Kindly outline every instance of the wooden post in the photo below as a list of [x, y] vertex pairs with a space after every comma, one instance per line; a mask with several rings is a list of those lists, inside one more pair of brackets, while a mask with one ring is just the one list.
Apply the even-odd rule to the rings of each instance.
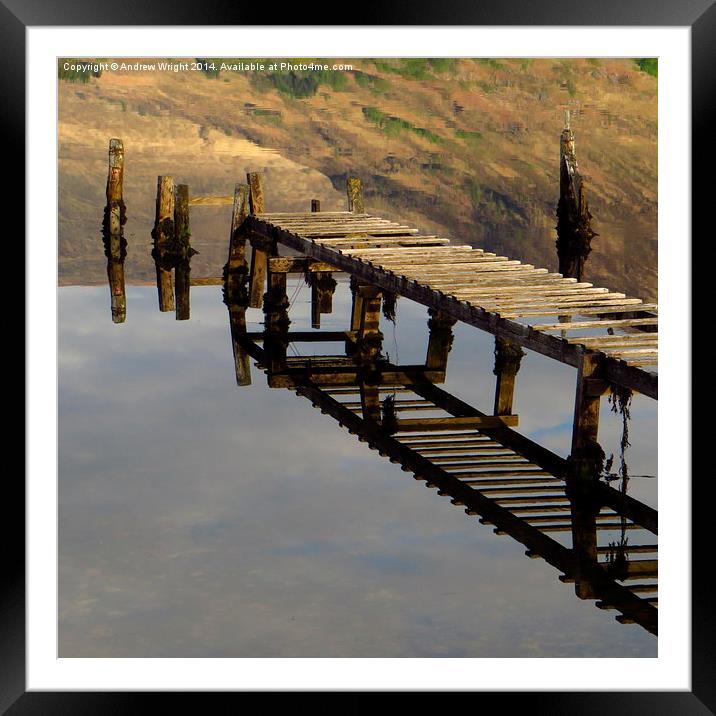
[[[251, 242], [253, 251], [252, 256], [250, 274], [249, 303], [250, 307], [261, 307], [263, 302], [264, 285], [266, 285], [268, 256], [276, 252], [252, 236]], [[253, 172], [246, 175], [249, 187], [249, 208], [251, 214], [259, 214], [265, 212], [262, 181], [262, 174]]]
[[383, 336], [380, 330], [380, 322], [382, 294], [381, 289], [375, 286], [359, 285], [358, 292], [361, 297], [360, 324], [358, 331], [357, 344], [358, 351], [357, 356], [360, 362], [371, 364], [379, 357], [382, 346]]
[[234, 360], [236, 382], [238, 386], [246, 386], [251, 385], [251, 375], [250, 358], [242, 346], [241, 339], [246, 333], [246, 319], [245, 317], [246, 307], [238, 304], [231, 304], [229, 308], [230, 327]]
[[246, 236], [242, 229], [243, 223], [249, 213], [249, 198], [250, 188], [248, 184], [235, 183], [229, 246], [229, 253], [227, 261], [228, 270], [246, 269], [247, 264], [245, 250], [246, 240]]
[[364, 213], [364, 209], [362, 183], [361, 179], [356, 177], [347, 177], [348, 211], [356, 213]]
[[362, 310], [363, 299], [358, 289], [360, 284], [354, 276], [350, 276], [350, 288], [352, 295], [352, 301], [350, 331], [355, 332], [360, 331], [360, 326]]
[[126, 298], [124, 268], [124, 259], [117, 261], [108, 258], [107, 271], [110, 289], [111, 305], [111, 313], [113, 323], [124, 323], [126, 319]]
[[592, 217], [589, 212], [583, 182], [578, 170], [575, 149], [574, 135], [569, 126], [569, 113], [567, 112], [565, 127], [561, 134], [560, 147], [560, 196], [557, 208], [557, 250], [559, 262], [559, 270], [564, 276], [582, 281], [585, 263], [591, 250], [591, 240], [596, 234], [591, 228], [590, 221]]
[[176, 251], [180, 253], [175, 270], [175, 280], [176, 320], [188, 320], [190, 316], [190, 257], [191, 259], [189, 212], [189, 187], [185, 184], [181, 184], [176, 187], [174, 216], [175, 242]]
[[428, 322], [429, 336], [426, 359], [426, 366], [428, 369], [445, 371], [447, 366], [448, 356], [451, 349], [454, 337], [452, 329], [457, 320], [436, 309], [429, 308], [428, 313], [429, 317]]
[[123, 192], [124, 151], [122, 139], [112, 138], [109, 142], [109, 162], [107, 183], [106, 187], [107, 215], [106, 227], [110, 235], [120, 235], [125, 221], [124, 211]]
[[583, 568], [593, 569], [597, 562], [597, 528], [596, 517], [600, 510], [599, 505], [592, 500], [571, 499], [572, 547], [576, 557], [576, 571], [574, 575], [575, 585], [575, 594], [581, 599], [594, 599], [598, 597], [590, 580], [582, 578]]
[[[314, 272], [310, 274], [311, 292], [311, 306], [312, 328], [320, 328], [320, 315], [324, 313], [332, 313], [332, 299], [337, 284], [333, 278], [331, 272]], [[320, 201], [314, 198], [311, 202], [311, 212], [314, 213], [320, 212]]]
[[604, 387], [604, 382], [600, 378], [600, 365], [598, 353], [584, 352], [578, 368], [570, 462], [570, 476], [579, 479], [594, 480], [598, 479], [603, 461], [604, 454], [598, 442], [600, 400]]
[[249, 199], [250, 189], [248, 184], [235, 184], [227, 263], [224, 267], [224, 299], [227, 305], [240, 304], [245, 308], [248, 304], [248, 294], [247, 289], [248, 267], [246, 256], [246, 231], [243, 225], [245, 220], [249, 213]]
[[379, 388], [372, 380], [361, 379], [359, 384], [361, 405], [363, 418], [368, 421], [377, 422], [381, 421], [381, 408]]
[[[318, 275], [314, 274], [310, 276], [311, 282], [311, 324], [313, 329], [320, 329], [320, 313], [321, 315], [317, 276]], [[316, 199], [311, 199], [311, 212], [316, 213], [320, 212], [320, 201]]]
[[163, 312], [174, 310], [173, 280], [171, 270], [163, 266], [162, 256], [166, 243], [174, 238], [174, 205], [175, 201], [174, 182], [171, 176], [158, 176], [154, 232], [154, 255], [156, 270], [159, 305], [159, 310]]
[[110, 291], [112, 322], [123, 323], [126, 319], [126, 298], [124, 268], [124, 262], [126, 254], [126, 241], [123, 235], [123, 227], [126, 221], [126, 209], [123, 199], [123, 178], [124, 158], [123, 143], [121, 139], [111, 138], [109, 144], [108, 175], [106, 189], [106, 204], [103, 223], [103, 240], [107, 262], [107, 272]]
[[495, 343], [495, 360], [493, 372], [496, 376], [496, 387], [493, 414], [497, 416], [502, 415], [512, 415], [512, 410], [516, 375], [520, 368], [521, 360], [525, 353], [517, 344], [496, 336]]
[[286, 355], [288, 344], [288, 331], [290, 323], [288, 316], [289, 302], [286, 289], [287, 277], [286, 272], [268, 272], [267, 289], [264, 299], [265, 328], [264, 335], [264, 348], [268, 357], [268, 369], [271, 374], [284, 370], [286, 366]]

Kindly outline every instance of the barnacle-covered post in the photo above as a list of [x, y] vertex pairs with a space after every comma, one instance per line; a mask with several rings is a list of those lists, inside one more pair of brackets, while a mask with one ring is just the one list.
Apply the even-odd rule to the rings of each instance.
[[126, 255], [126, 240], [123, 235], [123, 227], [126, 221], [126, 209], [123, 198], [124, 147], [122, 139], [112, 138], [109, 142], [109, 163], [106, 190], [106, 203], [103, 220], [102, 231], [105, 254], [107, 258], [107, 272], [110, 291], [112, 322], [123, 323], [126, 319], [126, 298], [124, 268], [124, 262]]
[[557, 240], [556, 244], [559, 264], [559, 272], [569, 278], [576, 278], [578, 282], [583, 279], [585, 263], [590, 252], [592, 238], [597, 235], [591, 228], [591, 215], [589, 211], [583, 180], [578, 170], [575, 148], [574, 134], [569, 125], [569, 112], [567, 112], [565, 123], [560, 142], [560, 196], [557, 208]]
[[496, 385], [493, 415], [512, 415], [514, 393], [516, 377], [520, 367], [522, 358], [525, 354], [518, 344], [496, 336], [494, 352], [495, 359], [493, 371], [496, 377]]
[[175, 190], [173, 177], [167, 176], [159, 176], [157, 182], [157, 190], [154, 228], [152, 234], [154, 244], [152, 254], [155, 261], [159, 306], [160, 311], [165, 312], [174, 310], [173, 279], [171, 269], [166, 266], [164, 259], [164, 254], [168, 244], [172, 242], [175, 234], [174, 225]]
[[[337, 283], [330, 272], [314, 272], [312, 273], [307, 271], [306, 276], [310, 283], [311, 289], [311, 318], [312, 328], [320, 329], [320, 318], [321, 314], [330, 314], [332, 311], [332, 302]], [[320, 201], [314, 198], [311, 202], [311, 212], [316, 213], [320, 212]]]
[[[250, 273], [249, 306], [256, 308], [261, 308], [263, 301], [264, 285], [266, 285], [268, 256], [276, 254], [263, 238], [251, 236], [252, 256]], [[249, 209], [251, 214], [261, 214], [265, 212], [262, 175], [256, 172], [247, 173], [247, 181], [249, 188]]]
[[180, 184], [176, 186], [174, 219], [175, 233], [175, 244], [174, 249], [176, 253], [175, 282], [176, 320], [188, 320], [190, 316], [190, 260], [193, 252], [190, 245], [190, 238], [191, 234], [189, 220], [189, 187], [185, 184]]
[[446, 371], [448, 356], [454, 341], [453, 328], [457, 320], [437, 309], [428, 308], [428, 321], [429, 337], [426, 358], [426, 367], [431, 370], [440, 371]]

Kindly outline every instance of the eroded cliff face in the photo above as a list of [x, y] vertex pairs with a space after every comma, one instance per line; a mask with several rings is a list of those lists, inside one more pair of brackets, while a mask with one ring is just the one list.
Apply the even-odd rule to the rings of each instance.
[[[311, 198], [320, 198], [323, 210], [345, 209], [345, 178], [348, 173], [363, 177], [367, 211], [416, 225], [423, 230], [556, 269], [555, 207], [559, 194], [559, 139], [565, 109], [571, 109], [579, 169], [585, 179], [595, 237], [585, 279], [652, 300], [656, 298], [657, 216], [657, 81], [630, 60], [345, 60], [354, 70], [340, 75], [317, 75], [308, 84], [300, 74], [283, 76], [222, 71], [214, 78], [200, 72], [106, 72], [83, 83], [59, 82], [59, 283], [103, 283], [105, 268], [100, 235], [109, 137], [120, 136], [125, 144], [125, 201], [127, 205], [127, 281], [153, 281], [153, 268], [149, 252], [157, 174], [167, 174], [190, 186], [191, 195], [231, 195], [235, 181], [245, 181], [246, 170], [265, 172], [266, 202], [268, 210], [307, 210]], [[192, 262], [193, 276], [217, 274], [226, 259], [230, 206], [192, 207], [192, 240], [199, 253]]]

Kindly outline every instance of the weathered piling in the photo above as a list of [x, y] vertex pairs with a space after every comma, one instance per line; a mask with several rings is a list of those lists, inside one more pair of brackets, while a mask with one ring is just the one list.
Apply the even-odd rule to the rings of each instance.
[[265, 315], [264, 348], [268, 357], [270, 372], [278, 372], [284, 370], [286, 366], [286, 356], [288, 345], [288, 331], [290, 324], [290, 320], [288, 316], [289, 302], [286, 289], [287, 281], [287, 275], [285, 271], [275, 272], [269, 270], [267, 280], [267, 290], [264, 296], [263, 310]]
[[239, 304], [246, 307], [248, 303], [247, 281], [248, 275], [248, 266], [246, 258], [246, 233], [244, 222], [249, 213], [249, 200], [250, 188], [248, 184], [236, 183], [234, 193], [228, 256], [223, 272], [224, 282], [224, 299], [227, 304]]
[[569, 126], [569, 113], [567, 113], [566, 125], [561, 135], [560, 146], [560, 196], [557, 208], [557, 232], [558, 236], [556, 244], [559, 263], [559, 271], [563, 276], [581, 281], [584, 274], [584, 266], [591, 249], [592, 238], [597, 235], [591, 228], [591, 215], [589, 211], [583, 181], [578, 170], [575, 148], [574, 134]]
[[153, 255], [155, 260], [156, 270], [156, 279], [158, 292], [159, 310], [163, 312], [174, 310], [174, 301], [172, 272], [163, 265], [161, 254], [167, 243], [172, 241], [174, 237], [174, 218], [175, 192], [173, 178], [168, 176], [158, 176], [154, 229], [152, 233], [154, 241]]
[[108, 177], [106, 187], [106, 200], [102, 228], [104, 248], [107, 259], [107, 273], [110, 293], [112, 322], [123, 323], [126, 319], [126, 298], [124, 268], [124, 262], [126, 255], [126, 241], [123, 235], [123, 227], [126, 221], [126, 209], [123, 199], [123, 181], [124, 159], [123, 141], [113, 137], [109, 142]]
[[229, 306], [230, 327], [236, 380], [238, 386], [246, 386], [251, 385], [251, 374], [250, 357], [243, 347], [243, 339], [247, 333], [246, 326], [246, 309], [245, 305], [231, 304]]
[[106, 227], [109, 235], [120, 235], [125, 221], [125, 206], [123, 200], [124, 150], [122, 139], [112, 138], [109, 142], [109, 165], [106, 189], [107, 215]]
[[446, 371], [448, 356], [454, 340], [453, 327], [456, 324], [457, 320], [436, 309], [429, 308], [428, 313], [429, 317], [428, 321], [429, 337], [426, 358], [426, 367], [432, 370]]
[[[316, 329], [320, 328], [320, 317], [322, 313], [330, 314], [332, 311], [332, 300], [337, 284], [335, 280], [330, 272], [307, 272], [306, 277], [310, 284], [311, 288], [311, 316], [312, 328]], [[311, 212], [314, 213], [320, 212], [320, 201], [314, 198], [311, 202]]]
[[380, 329], [380, 322], [382, 293], [379, 287], [367, 285], [359, 285], [357, 291], [360, 297], [360, 315], [357, 339], [357, 359], [364, 364], [372, 364], [380, 357], [383, 340], [383, 335]]
[[591, 571], [597, 563], [597, 516], [599, 515], [601, 506], [599, 502], [594, 499], [589, 499], [587, 495], [572, 496], [571, 503], [571, 517], [572, 547], [576, 557], [575, 571], [573, 575], [575, 587], [575, 594], [582, 599], [594, 599], [598, 597], [598, 593], [589, 577]]
[[[249, 299], [249, 306], [258, 308], [262, 306], [264, 289], [267, 278], [267, 264], [269, 255], [275, 254], [275, 250], [270, 249], [273, 242], [266, 242], [262, 238], [251, 235], [252, 255], [250, 274]], [[249, 209], [251, 214], [260, 214], [265, 212], [262, 176], [259, 172], [247, 173], [247, 180], [249, 188]]]
[[361, 179], [357, 177], [347, 177], [348, 211], [355, 213], [364, 213], [363, 191]]
[[493, 415], [512, 415], [516, 375], [519, 370], [522, 358], [525, 354], [518, 344], [496, 336], [494, 353], [495, 357], [493, 372], [496, 377], [496, 386]]
[[605, 389], [605, 382], [601, 378], [601, 368], [599, 355], [589, 352], [584, 352], [578, 367], [577, 375], [572, 438], [570, 459], [571, 477], [581, 480], [597, 480], [602, 471], [604, 453], [598, 442], [599, 417], [601, 396]]
[[176, 186], [174, 215], [175, 243], [175, 250], [177, 254], [175, 273], [175, 284], [176, 320], [188, 320], [190, 316], [190, 262], [191, 258], [189, 212], [189, 187], [185, 183]]

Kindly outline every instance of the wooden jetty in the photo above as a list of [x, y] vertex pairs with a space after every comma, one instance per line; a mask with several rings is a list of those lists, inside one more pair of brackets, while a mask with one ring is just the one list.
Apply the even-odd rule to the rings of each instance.
[[[574, 231], [582, 238], [571, 260], [576, 276], [567, 276], [438, 236], [421, 234], [417, 228], [366, 212], [360, 179], [347, 179], [348, 211], [320, 212], [320, 200], [311, 201], [311, 211], [287, 213], [266, 211], [261, 174], [253, 173], [235, 187], [227, 260], [223, 276], [190, 277], [189, 208], [215, 204], [211, 197], [188, 197], [188, 186], [175, 189], [172, 177], [158, 177], [154, 247], [160, 310], [176, 309], [178, 319], [189, 318], [189, 286], [222, 284], [229, 314], [236, 381], [240, 387], [251, 384], [251, 357], [266, 373], [270, 387], [292, 389], [375, 449], [501, 534], [508, 534], [525, 546], [529, 557], [540, 557], [559, 570], [563, 582], [574, 583], [578, 597], [597, 600], [597, 607], [618, 610], [617, 620], [657, 632], [657, 511], [600, 480], [603, 452], [597, 441], [601, 395], [610, 390], [636, 391], [654, 399], [658, 398], [658, 306], [581, 280], [592, 236], [583, 186], [576, 173], [571, 133], [562, 136], [563, 192], [577, 208], [560, 239]], [[525, 348], [577, 368], [571, 452], [566, 460], [515, 431], [519, 417], [511, 413], [516, 379]], [[491, 416], [438, 387], [444, 381], [453, 327], [459, 321], [495, 335], [495, 401]], [[424, 364], [395, 365], [381, 355], [380, 307], [400, 295], [428, 307], [429, 337]], [[302, 274], [311, 287], [313, 331], [290, 331], [287, 275]], [[320, 314], [331, 313], [336, 271], [351, 275], [352, 304], [348, 327], [342, 331], [320, 331]], [[305, 357], [287, 355], [289, 344], [303, 341], [340, 342], [345, 350], [336, 354]], [[262, 333], [247, 332], [246, 308], [263, 308], [265, 320]], [[559, 263], [567, 265], [567, 248], [563, 245]], [[571, 547], [559, 540], [571, 534]], [[281, 256], [282, 247], [294, 253]]]
[[[658, 362], [657, 305], [603, 288], [467, 245], [455, 245], [445, 238], [421, 235], [417, 229], [365, 213], [329, 212], [298, 214], [261, 213], [248, 215], [245, 226], [255, 251], [276, 254], [280, 245], [293, 249], [307, 258], [351, 274], [363, 282], [406, 297], [453, 318], [482, 329], [523, 348], [530, 349], [577, 368], [587, 360], [598, 364], [592, 377], [658, 398], [658, 373], [644, 369]], [[258, 294], [265, 277], [251, 272], [252, 294]], [[625, 328], [639, 329], [619, 335], [604, 335], [608, 329]], [[565, 317], [585, 319], [567, 323], [559, 320]], [[556, 322], [544, 323], [544, 317], [553, 317]]]

